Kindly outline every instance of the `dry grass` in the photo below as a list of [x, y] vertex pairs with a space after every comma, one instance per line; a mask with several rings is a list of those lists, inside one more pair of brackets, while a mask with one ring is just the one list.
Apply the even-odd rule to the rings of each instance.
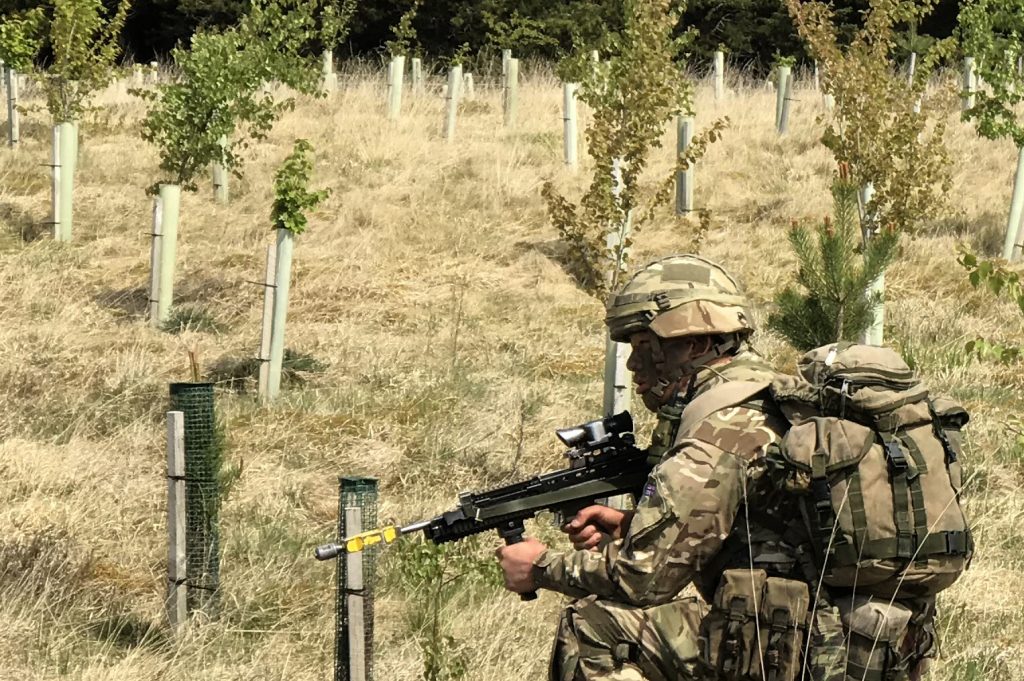
[[[183, 198], [176, 303], [211, 323], [172, 334], [153, 331], [144, 323], [150, 205], [142, 190], [156, 179], [156, 154], [137, 138], [141, 107], [115, 90], [102, 97], [104, 112], [83, 123], [74, 243], [60, 246], [46, 238], [48, 133], [38, 113], [24, 125], [21, 149], [0, 151], [0, 510], [0, 679], [324, 679], [332, 669], [333, 567], [314, 562], [310, 549], [334, 533], [337, 475], [368, 474], [381, 478], [381, 517], [410, 520], [444, 510], [458, 490], [497, 483], [518, 473], [560, 465], [552, 430], [599, 413], [602, 344], [601, 306], [576, 288], [561, 268], [556, 234], [547, 222], [538, 189], [547, 176], [576, 197], [587, 179], [561, 167], [560, 91], [550, 74], [526, 74], [517, 129], [502, 129], [499, 93], [483, 81], [463, 110], [454, 145], [440, 139], [443, 102], [437, 81], [429, 95], [405, 100], [402, 121], [383, 121], [383, 79], [365, 70], [343, 75], [343, 91], [328, 101], [302, 102], [254, 152], [228, 206], [215, 205], [210, 191]], [[1020, 531], [1024, 447], [1006, 424], [1024, 405], [1020, 367], [968, 363], [960, 347], [976, 335], [1019, 338], [1022, 321], [1014, 309], [971, 289], [953, 258], [956, 239], [997, 244], [1014, 168], [1013, 148], [978, 140], [970, 129], [954, 121], [951, 143], [958, 157], [951, 207], [917, 239], [907, 239], [905, 256], [891, 272], [888, 334], [938, 387], [961, 398], [972, 410], [969, 503], [981, 550], [965, 578], [941, 598], [946, 638], [934, 679], [1024, 679], [1024, 539]], [[206, 368], [251, 358], [259, 341], [260, 291], [249, 283], [262, 275], [273, 169], [300, 135], [316, 147], [318, 183], [334, 191], [297, 247], [287, 345], [328, 365], [269, 409], [226, 387], [218, 395], [234, 463], [244, 459], [243, 475], [224, 506], [223, 616], [174, 641], [162, 618], [165, 561], [163, 424], [167, 383], [188, 378], [187, 346], [194, 343]], [[804, 89], [792, 113], [791, 135], [779, 140], [772, 129], [774, 93], [747, 85], [717, 106], [704, 85], [698, 95], [698, 125], [728, 114], [733, 126], [698, 167], [698, 203], [716, 213], [703, 253], [724, 262], [746, 282], [763, 321], [771, 296], [790, 278], [794, 259], [784, 241], [789, 220], [826, 214], [830, 156], [818, 143], [818, 97]], [[484, 582], [455, 584], [440, 617], [467, 664], [466, 680], [542, 678], [560, 598], [550, 594], [526, 605]], [[404, 551], [396, 546], [382, 564], [377, 624], [377, 679], [409, 680], [422, 674], [423, 593], [402, 578]], [[679, 250], [690, 240], [690, 229], [665, 212], [636, 239], [635, 262]], [[780, 368], [792, 364], [794, 353], [767, 334], [758, 344]], [[462, 563], [486, 562], [494, 539], [487, 536]], [[667, 173], [671, 154], [663, 150], [653, 167]]]

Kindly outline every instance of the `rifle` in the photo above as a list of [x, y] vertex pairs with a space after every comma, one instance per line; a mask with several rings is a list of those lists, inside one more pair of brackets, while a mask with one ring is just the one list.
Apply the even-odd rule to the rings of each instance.
[[[455, 509], [434, 518], [402, 526], [389, 526], [345, 538], [340, 544], [325, 544], [315, 549], [315, 557], [319, 560], [332, 559], [343, 553], [353, 553], [379, 543], [390, 543], [402, 535], [423, 531], [427, 539], [437, 544], [454, 541], [492, 529], [509, 545], [523, 541], [524, 521], [547, 509], [567, 518], [602, 498], [629, 492], [638, 498], [652, 467], [647, 451], [635, 447], [632, 418], [627, 410], [618, 414], [570, 428], [556, 430], [556, 435], [568, 448], [565, 454], [571, 463], [568, 468], [534, 476], [523, 481], [484, 491], [460, 493]], [[536, 591], [520, 595], [523, 600], [535, 600]]]

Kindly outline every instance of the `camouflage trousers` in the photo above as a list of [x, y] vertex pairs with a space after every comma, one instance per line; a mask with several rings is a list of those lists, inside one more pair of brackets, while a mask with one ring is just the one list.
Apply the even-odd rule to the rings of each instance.
[[[699, 632], [707, 607], [697, 598], [685, 598], [662, 605], [642, 608], [605, 600], [592, 596], [572, 602], [561, 614], [549, 669], [549, 681], [683, 681], [717, 679], [743, 681], [760, 675], [721, 676], [700, 665]], [[903, 604], [883, 604], [856, 599], [858, 604], [844, 604], [842, 617], [839, 607], [823, 607], [815, 615], [802, 681], [920, 681], [937, 652], [937, 638], [934, 626], [934, 601], [930, 599]]]
[[935, 615], [935, 597], [896, 602], [865, 596], [837, 598], [838, 606], [822, 607], [817, 611], [812, 636], [812, 645], [804, 677], [812, 681], [921, 681], [938, 651], [938, 638], [934, 623]]
[[696, 679], [698, 627], [705, 608], [697, 598], [684, 598], [661, 605], [643, 608], [605, 600], [592, 596], [572, 602], [562, 613], [557, 632], [549, 672], [549, 681], [670, 681]]

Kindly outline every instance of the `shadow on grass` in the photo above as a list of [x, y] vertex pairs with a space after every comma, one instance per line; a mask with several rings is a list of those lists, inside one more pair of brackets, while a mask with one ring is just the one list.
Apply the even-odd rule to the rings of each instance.
[[92, 638], [122, 649], [131, 649], [140, 647], [157, 648], [165, 646], [169, 641], [167, 631], [157, 624], [145, 619], [134, 613], [114, 613], [89, 624], [89, 634]]
[[162, 324], [161, 329], [172, 334], [178, 334], [190, 331], [220, 335], [230, 330], [227, 324], [216, 318], [209, 308], [201, 304], [180, 305], [171, 309], [168, 320]]
[[35, 241], [51, 234], [52, 230], [52, 225], [44, 221], [37, 220], [30, 213], [11, 203], [0, 203], [0, 223], [4, 229], [0, 233], [0, 250], [8, 242], [13, 246], [18, 245], [14, 242], [19, 240], [26, 243]]
[[[217, 278], [203, 278], [196, 280], [185, 280], [176, 287], [173, 305], [168, 319], [163, 326], [163, 330], [172, 333], [187, 331], [222, 333], [228, 329], [228, 324], [217, 318], [211, 304], [232, 288], [231, 282]], [[150, 301], [149, 288], [147, 283], [119, 289], [107, 289], [95, 296], [94, 300], [98, 305], [114, 312], [125, 322], [148, 318]]]
[[515, 243], [513, 247], [515, 255], [524, 255], [531, 252], [539, 253], [560, 267], [569, 277], [575, 281], [575, 275], [569, 260], [569, 248], [567, 243], [559, 239], [535, 242], [521, 241]]
[[[254, 392], [258, 385], [260, 367], [263, 361], [253, 357], [241, 358], [228, 356], [219, 359], [206, 372], [207, 380], [239, 393]], [[312, 374], [323, 373], [329, 365], [309, 355], [286, 348], [283, 356], [281, 383], [283, 387], [294, 387], [304, 385]]]
[[147, 316], [149, 304], [148, 287], [137, 286], [120, 289], [108, 289], [98, 294], [94, 299], [97, 304], [116, 313], [120, 317], [129, 320]]
[[947, 235], [966, 240], [970, 243], [970, 248], [986, 257], [993, 257], [1001, 255], [1006, 229], [1006, 217], [1003, 213], [994, 211], [985, 211], [980, 214], [969, 217], [964, 212], [954, 213], [935, 220], [922, 229], [923, 234], [931, 236], [940, 236]]

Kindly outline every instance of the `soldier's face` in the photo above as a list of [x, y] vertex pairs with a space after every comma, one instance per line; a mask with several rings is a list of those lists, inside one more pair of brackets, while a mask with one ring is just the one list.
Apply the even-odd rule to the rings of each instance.
[[652, 411], [656, 411], [660, 402], [649, 390], [657, 383], [658, 373], [652, 356], [649, 332], [638, 332], [630, 336], [631, 351], [626, 366], [632, 373], [636, 393], [640, 396], [646, 407]]
[[698, 354], [695, 344], [691, 339], [660, 340], [659, 344], [665, 357], [664, 370], [667, 375], [663, 375], [656, 365], [653, 355], [651, 341], [654, 335], [648, 331], [642, 331], [630, 335], [631, 352], [626, 366], [632, 373], [636, 391], [648, 409], [654, 411], [672, 399], [679, 388], [682, 381], [688, 378], [687, 374], [677, 379], [665, 389], [660, 398], [651, 391], [662, 378], [669, 379], [670, 375], [678, 375], [683, 365]]

